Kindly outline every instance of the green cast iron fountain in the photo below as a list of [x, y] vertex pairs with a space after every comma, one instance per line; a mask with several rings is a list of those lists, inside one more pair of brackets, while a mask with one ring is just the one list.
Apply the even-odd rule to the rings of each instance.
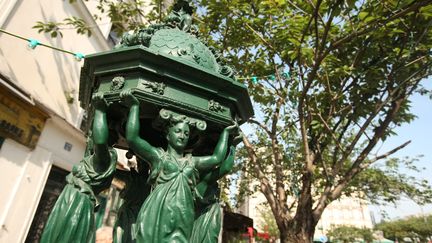
[[[217, 180], [231, 171], [234, 161], [235, 146], [242, 139], [238, 134], [238, 125], [243, 123], [254, 114], [246, 87], [234, 79], [234, 70], [224, 63], [219, 53], [208, 46], [197, 37], [197, 28], [192, 23], [192, 8], [188, 1], [180, 0], [175, 3], [173, 10], [165, 21], [123, 36], [120, 44], [113, 50], [87, 56], [81, 72], [79, 100], [83, 109], [87, 111], [89, 121], [87, 149], [83, 159], [67, 177], [67, 185], [60, 196], [47, 222], [41, 242], [93, 242], [95, 237], [94, 209], [97, 205], [96, 195], [108, 187], [115, 176], [123, 179], [127, 183], [122, 195], [124, 201], [118, 213], [113, 234], [115, 242], [217, 242], [221, 231], [221, 210]], [[129, 150], [128, 156], [135, 155], [138, 162], [137, 170], [126, 172], [116, 171], [117, 154], [113, 147]]]

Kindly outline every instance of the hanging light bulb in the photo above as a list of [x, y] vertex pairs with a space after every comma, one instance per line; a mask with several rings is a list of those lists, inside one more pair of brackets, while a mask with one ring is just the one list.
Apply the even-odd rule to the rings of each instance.
[[28, 48], [29, 48], [33, 50], [41, 43], [37, 40], [35, 39], [29, 39], [28, 42]]
[[74, 55], [76, 60], [79, 61], [80, 61], [85, 58], [85, 55], [81, 53], [75, 53], [75, 55]]
[[257, 84], [258, 82], [258, 78], [256, 76], [253, 76], [252, 78], [251, 76], [251, 80], [253, 84]]
[[290, 78], [290, 73], [288, 72], [283, 72], [282, 75], [282, 77], [287, 78], [287, 79]]

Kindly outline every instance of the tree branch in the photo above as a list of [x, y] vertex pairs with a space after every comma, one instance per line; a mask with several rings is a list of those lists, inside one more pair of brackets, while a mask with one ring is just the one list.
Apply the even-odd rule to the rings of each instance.
[[262, 42], [272, 50], [275, 51], [275, 48], [262, 36], [254, 29], [247, 23], [245, 23], [246, 27], [248, 27]]
[[328, 34], [330, 30], [331, 24], [333, 20], [334, 16], [334, 9], [339, 5], [341, 1], [340, 0], [336, 2], [331, 9], [330, 15], [326, 24], [324, 28], [324, 31], [323, 36], [321, 39], [321, 45], [317, 51], [317, 53], [323, 54], [322, 53], [323, 49], [324, 51], [326, 41], [327, 41]]
[[411, 140], [408, 141], [391, 150], [374, 158], [367, 163], [367, 166], [363, 167], [365, 168], [369, 165], [379, 160], [386, 158], [391, 155], [402, 149], [407, 146], [407, 145], [411, 143]]
[[395, 19], [402, 17], [422, 7], [432, 3], [432, 0], [427, 0], [425, 1], [413, 1], [409, 6], [405, 8], [400, 10], [392, 15], [388, 17], [383, 20], [376, 20], [372, 22], [366, 27], [360, 30], [334, 41], [334, 42], [330, 44], [328, 51], [332, 50], [345, 43], [359, 36], [364, 35], [372, 31], [381, 26], [383, 26], [392, 21]]
[[342, 146], [336, 137], [333, 130], [330, 128], [328, 124], [321, 115], [320, 113], [316, 113], [317, 116], [319, 117], [321, 121], [324, 125], [324, 126], [331, 135], [336, 144], [341, 151], [345, 151], [344, 150]]
[[260, 189], [266, 198], [274, 215], [277, 216], [280, 212], [280, 206], [279, 202], [275, 199], [274, 193], [270, 184], [269, 180], [265, 175], [261, 166], [258, 160], [258, 157], [254, 150], [253, 146], [249, 141], [246, 136], [243, 136], [243, 141], [244, 145], [246, 148], [250, 162], [256, 173], [260, 182]]
[[375, 129], [374, 135], [367, 145], [357, 157], [349, 170], [345, 174], [333, 191], [332, 194], [332, 199], [339, 197], [342, 191], [353, 177], [362, 171], [361, 164], [366, 158], [366, 157], [375, 146], [377, 142], [381, 139], [384, 133], [388, 127], [390, 123], [399, 110], [403, 101], [406, 97], [402, 97], [397, 100], [393, 101], [390, 109], [387, 113], [385, 118], [379, 127]]
[[249, 121], [247, 122], [258, 125], [260, 127], [267, 133], [270, 138], [272, 138], [273, 135], [269, 128], [264, 124], [254, 119], [251, 118], [247, 120]]
[[328, 204], [328, 198], [331, 192], [331, 187], [328, 183], [325, 187], [323, 192], [321, 196], [318, 201], [317, 205], [316, 206], [313, 210], [313, 215], [316, 220], [320, 220], [318, 219], [320, 218], [322, 213]]
[[282, 155], [278, 146], [278, 142], [276, 134], [277, 132], [277, 126], [279, 119], [281, 106], [282, 106], [284, 102], [284, 98], [283, 97], [279, 97], [276, 103], [276, 107], [272, 117], [272, 124], [271, 131], [272, 137], [271, 141], [274, 160], [276, 180], [276, 189], [278, 196], [280, 205], [282, 205], [286, 204], [286, 197], [283, 179], [283, 169], [281, 165], [282, 159]]

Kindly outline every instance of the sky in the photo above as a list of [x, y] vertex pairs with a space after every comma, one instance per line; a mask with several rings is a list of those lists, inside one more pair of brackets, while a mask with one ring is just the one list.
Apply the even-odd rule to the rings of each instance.
[[[432, 142], [429, 140], [432, 139], [432, 100], [427, 96], [422, 96], [418, 94], [414, 94], [411, 98], [411, 111], [418, 117], [408, 124], [404, 124], [396, 129], [397, 134], [387, 139], [384, 144], [378, 145], [380, 154], [384, 153], [404, 143], [409, 140], [411, 140], [410, 144], [401, 150], [391, 156], [392, 157], [402, 158], [407, 156], [411, 157], [415, 157], [419, 155], [424, 155], [414, 164], [419, 168], [426, 168], [418, 173], [413, 173], [409, 171], [401, 171], [407, 173], [420, 179], [427, 179], [432, 187]], [[412, 215], [418, 215], [432, 213], [432, 204], [421, 206], [406, 198], [394, 204], [385, 206], [379, 205], [370, 205], [369, 208], [377, 224], [383, 219], [382, 212], [385, 212], [388, 219], [394, 219], [401, 218]], [[248, 124], [244, 124], [241, 129], [247, 134], [251, 134], [254, 128]], [[432, 78], [423, 81], [423, 84], [427, 89], [432, 90]]]
[[[412, 112], [418, 117], [413, 122], [403, 125], [397, 129], [397, 135], [389, 138], [379, 151], [385, 152], [411, 139], [411, 142], [408, 146], [394, 154], [392, 157], [398, 157], [424, 155], [417, 163], [416, 161], [416, 166], [420, 168], [426, 168], [419, 173], [411, 174], [419, 178], [429, 180], [429, 184], [432, 185], [432, 107], [432, 101], [429, 97], [416, 94], [412, 96]], [[396, 205], [382, 206], [371, 205], [370, 208], [375, 218], [378, 222], [382, 219], [380, 211], [386, 211], [387, 215], [390, 219], [401, 218], [411, 215], [432, 213], [432, 204], [421, 206], [414, 203], [410, 200], [406, 198], [398, 202]], [[432, 89], [432, 77], [423, 82], [424, 86], [429, 89]]]

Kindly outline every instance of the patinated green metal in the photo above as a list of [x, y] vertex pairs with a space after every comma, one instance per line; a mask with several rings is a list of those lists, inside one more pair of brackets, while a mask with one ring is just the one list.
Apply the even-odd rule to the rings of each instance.
[[[158, 109], [165, 108], [203, 119], [212, 124], [228, 125], [234, 117], [238, 116], [240, 124], [253, 114], [251, 103], [245, 86], [235, 80], [186, 61], [180, 57], [172, 56], [164, 52], [159, 53], [143, 46], [134, 46], [114, 50], [107, 52], [95, 54], [88, 57], [82, 70], [80, 89], [80, 96], [81, 106], [88, 111], [90, 107], [90, 97], [93, 92], [103, 92], [107, 101], [120, 105], [119, 100], [119, 94], [122, 90], [133, 89], [134, 93], [144, 106], [148, 106], [147, 110], [152, 108], [155, 112], [146, 116], [154, 118]], [[123, 110], [120, 106], [112, 110]]]
[[67, 184], [57, 201], [50, 215], [46, 225], [40, 243], [69, 242], [94, 242], [95, 238], [95, 228], [94, 209], [97, 205], [96, 195], [110, 186], [111, 180], [113, 179], [117, 161], [117, 153], [111, 146], [118, 140], [115, 134], [110, 134], [106, 117], [106, 112], [108, 105], [100, 94], [96, 94], [93, 98], [93, 103], [96, 110], [92, 127], [92, 132], [88, 137], [86, 151], [83, 158], [78, 165], [74, 166], [72, 171], [66, 178]]
[[[235, 146], [239, 141], [237, 126], [254, 114], [246, 87], [234, 79], [234, 71], [224, 61], [216, 50], [208, 47], [197, 35], [197, 27], [192, 24], [192, 8], [189, 2], [180, 0], [175, 3], [173, 10], [162, 23], [156, 24], [124, 36], [118, 46], [113, 50], [87, 56], [81, 72], [79, 97], [82, 107], [87, 111], [90, 122], [88, 128], [89, 134], [88, 151], [80, 164], [68, 178], [69, 184], [58, 201], [45, 230], [43, 242], [71, 242], [79, 238], [83, 242], [94, 241], [94, 218], [91, 214], [96, 205], [94, 196], [109, 186], [114, 175], [116, 156], [112, 146], [129, 150], [129, 156], [136, 155], [138, 163], [136, 170], [115, 172], [115, 177], [126, 182], [126, 186], [121, 195], [124, 201], [119, 211], [113, 234], [114, 242], [217, 242], [220, 236], [222, 211], [219, 201], [218, 180], [231, 171], [234, 161]], [[66, 238], [60, 234], [61, 230], [58, 226], [69, 227], [70, 234]], [[76, 206], [78, 202], [83, 202], [81, 207]]]
[[[253, 115], [253, 111], [246, 87], [233, 78], [234, 70], [225, 64], [220, 55], [214, 48], [210, 48], [196, 36], [195, 26], [186, 24], [191, 8], [184, 3], [178, 4], [165, 23], [154, 25], [123, 37], [120, 45], [114, 50], [87, 56], [81, 74], [79, 98], [84, 109], [89, 110], [91, 94], [95, 92], [104, 92], [107, 101], [118, 104], [120, 91], [128, 89], [132, 89], [146, 111], [154, 110], [151, 114], [143, 114], [144, 117], [155, 117], [159, 108], [165, 108], [198, 118], [206, 120], [211, 128], [229, 125], [233, 118], [237, 118], [240, 124]], [[114, 106], [113, 111], [125, 110], [118, 106]], [[220, 131], [221, 127], [215, 129]]]

